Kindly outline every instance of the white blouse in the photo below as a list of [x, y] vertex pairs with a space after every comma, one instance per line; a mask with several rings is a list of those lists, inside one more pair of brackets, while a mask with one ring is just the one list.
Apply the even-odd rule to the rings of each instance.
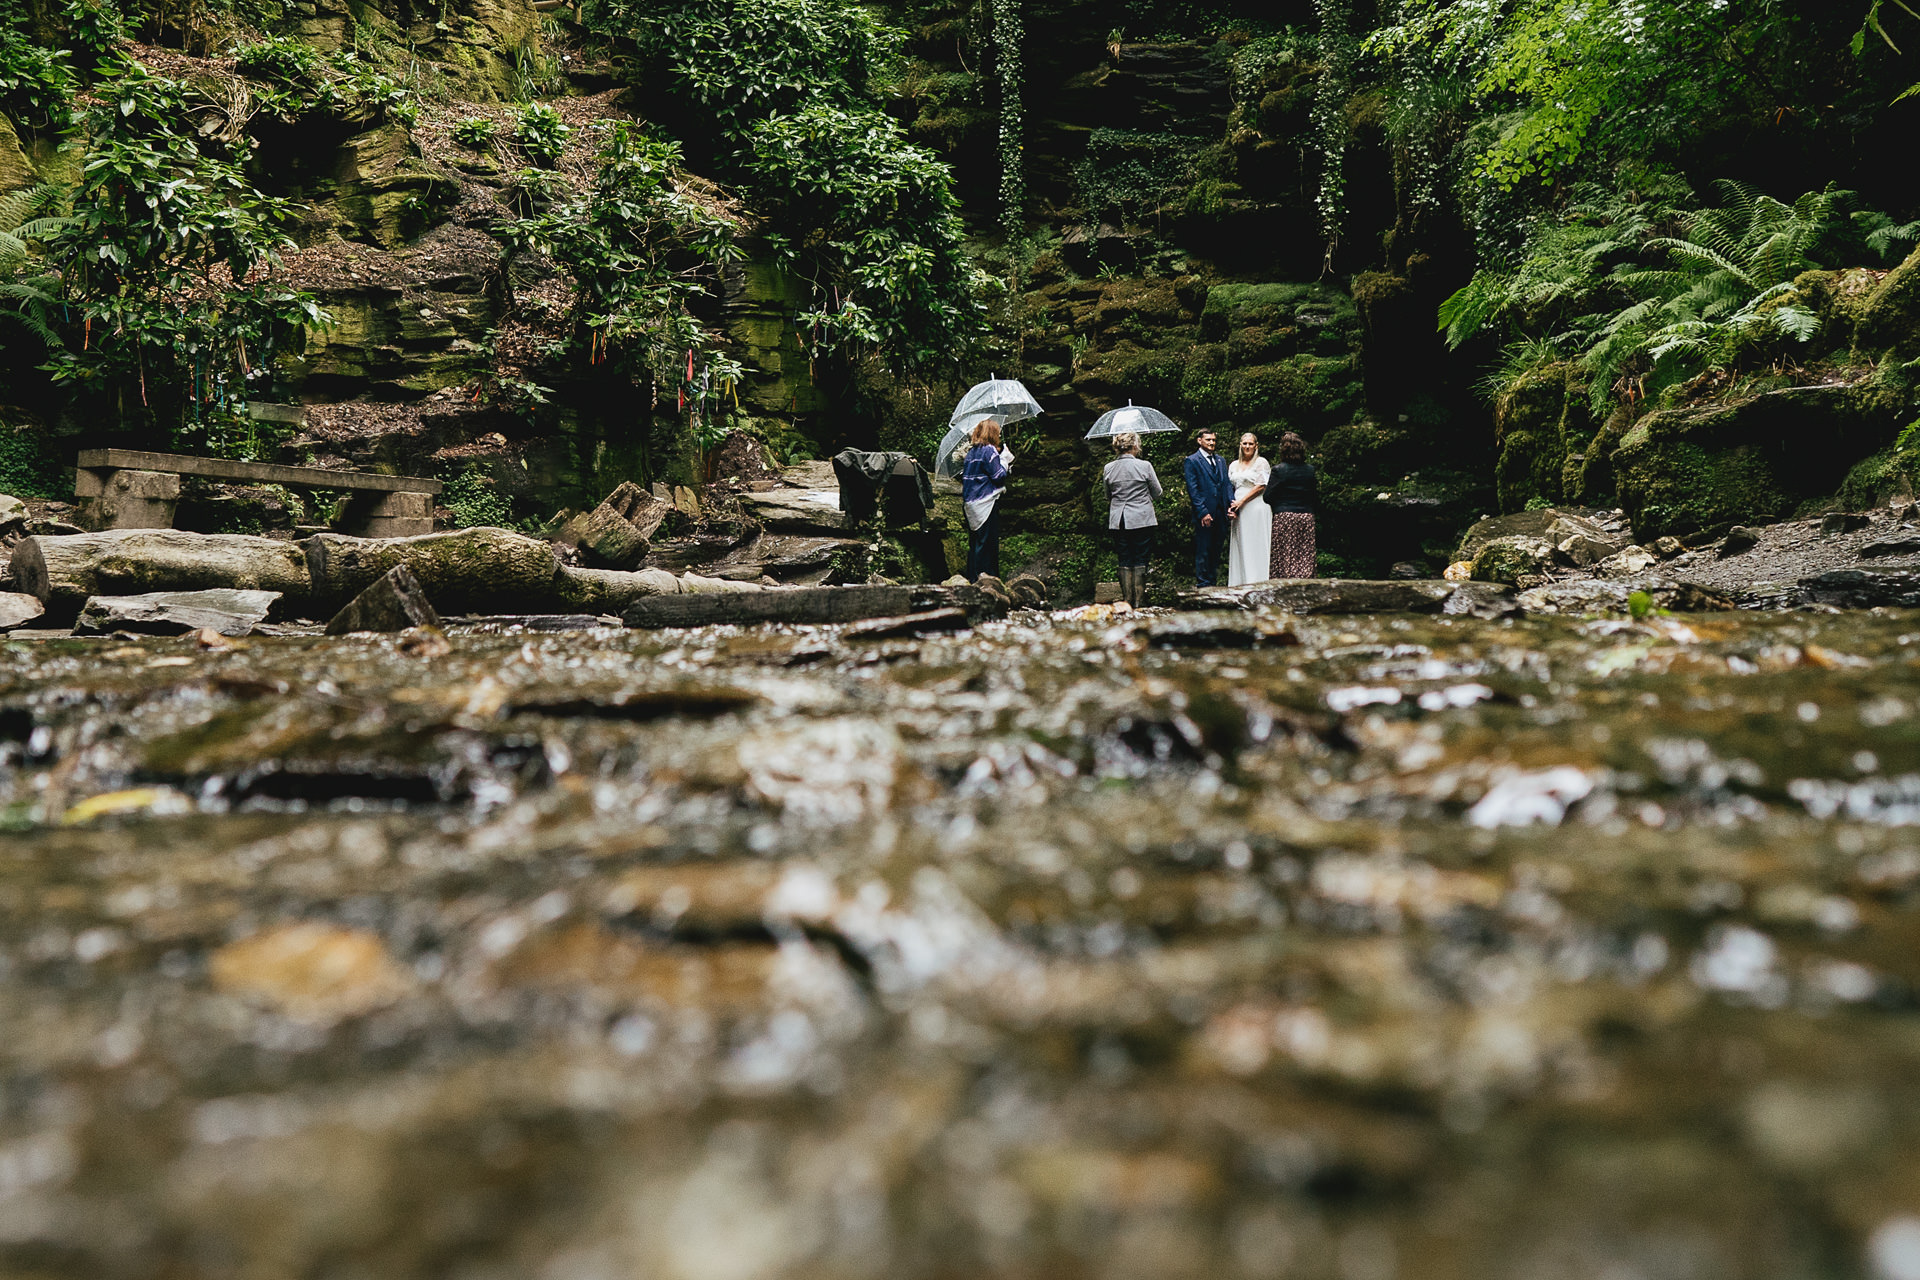
[[1236, 498], [1252, 488], [1264, 486], [1270, 477], [1271, 468], [1265, 457], [1257, 456], [1249, 463], [1236, 459], [1229, 464], [1228, 477], [1236, 486]]

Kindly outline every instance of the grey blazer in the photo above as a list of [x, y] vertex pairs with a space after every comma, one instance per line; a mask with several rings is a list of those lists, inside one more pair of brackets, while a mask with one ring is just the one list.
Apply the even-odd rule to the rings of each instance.
[[1105, 465], [1103, 474], [1110, 503], [1109, 530], [1121, 528], [1123, 515], [1125, 527], [1133, 529], [1157, 526], [1157, 517], [1152, 503], [1163, 494], [1162, 484], [1152, 466], [1141, 458], [1126, 454]]

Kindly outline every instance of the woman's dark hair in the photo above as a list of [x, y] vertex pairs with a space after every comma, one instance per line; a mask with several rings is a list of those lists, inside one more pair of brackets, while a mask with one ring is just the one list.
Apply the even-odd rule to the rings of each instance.
[[1279, 439], [1276, 452], [1283, 463], [1297, 464], [1304, 463], [1307, 458], [1307, 447], [1305, 441], [1294, 432], [1285, 432]]

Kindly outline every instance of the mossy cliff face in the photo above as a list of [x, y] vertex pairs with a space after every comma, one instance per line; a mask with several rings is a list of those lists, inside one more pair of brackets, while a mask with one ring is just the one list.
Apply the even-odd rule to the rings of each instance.
[[1494, 404], [1495, 446], [1498, 452], [1494, 478], [1501, 512], [1524, 510], [1530, 502], [1561, 503], [1576, 486], [1593, 431], [1587, 389], [1575, 365], [1557, 362], [1534, 370], [1505, 387]]
[[513, 99], [517, 55], [536, 48], [540, 33], [539, 15], [529, 0], [464, 0], [443, 4], [435, 0], [291, 0], [284, 7], [294, 35], [323, 50], [335, 50], [352, 44], [357, 28], [366, 28], [409, 45], [457, 87], [462, 96], [480, 100]]

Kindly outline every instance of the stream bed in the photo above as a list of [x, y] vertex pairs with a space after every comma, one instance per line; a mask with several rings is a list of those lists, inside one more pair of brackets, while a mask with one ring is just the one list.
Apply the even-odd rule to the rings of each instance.
[[252, 639], [208, 649], [187, 639], [10, 642], [0, 650], [0, 1268], [8, 1277], [536, 1280], [993, 1277], [1682, 1280], [1920, 1275], [1920, 613], [1727, 613], [1641, 620], [1110, 613], [1099, 608], [1016, 617], [936, 639], [850, 640], [833, 627]]

